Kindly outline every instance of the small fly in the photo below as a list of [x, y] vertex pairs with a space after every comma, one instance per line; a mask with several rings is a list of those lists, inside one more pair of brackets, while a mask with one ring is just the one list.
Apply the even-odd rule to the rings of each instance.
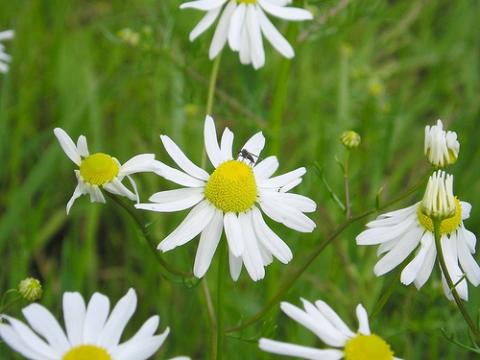
[[259, 157], [260, 156], [250, 153], [248, 150], [244, 149], [243, 149], [239, 152], [238, 156], [244, 159], [249, 161], [252, 164], [254, 164]]

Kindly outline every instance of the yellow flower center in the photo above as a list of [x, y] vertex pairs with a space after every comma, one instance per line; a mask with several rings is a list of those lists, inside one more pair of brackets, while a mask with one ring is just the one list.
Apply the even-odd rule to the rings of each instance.
[[387, 343], [381, 338], [375, 334], [367, 335], [358, 334], [347, 342], [344, 350], [345, 360], [392, 360], [394, 355], [388, 343]]
[[92, 185], [102, 185], [111, 181], [118, 175], [119, 171], [119, 163], [110, 156], [106, 154], [102, 153], [97, 153], [92, 155], [91, 155], [81, 161], [80, 168], [80, 173], [84, 181]]
[[[456, 207], [454, 216], [446, 219], [441, 222], [440, 230], [441, 234], [449, 234], [453, 232], [458, 229], [461, 223], [462, 217], [462, 213], [460, 201], [455, 197], [455, 205]], [[417, 212], [417, 216], [420, 223], [427, 231], [434, 232], [433, 224], [432, 220], [428, 216], [423, 213], [421, 204], [418, 205]]]
[[258, 1], [256, 0], [237, 0], [238, 3], [253, 4], [254, 4]]
[[243, 162], [236, 160], [231, 160], [223, 163], [212, 173], [206, 185], [205, 192], [205, 197], [215, 206], [224, 212], [234, 212], [238, 213], [243, 212], [251, 208], [255, 203], [257, 196], [257, 188], [254, 174], [252, 168]]
[[62, 358], [62, 360], [112, 360], [112, 358], [105, 349], [96, 346], [90, 345], [80, 345], [82, 346], [75, 347], [68, 351]]

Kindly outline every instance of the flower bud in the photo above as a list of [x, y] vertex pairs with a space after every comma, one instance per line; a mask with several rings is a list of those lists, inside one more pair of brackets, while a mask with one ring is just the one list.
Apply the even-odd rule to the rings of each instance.
[[443, 128], [443, 124], [441, 120], [438, 120], [436, 125], [425, 127], [425, 136], [424, 151], [429, 162], [434, 166], [438, 168], [443, 168], [456, 162], [459, 153], [460, 145], [457, 139], [457, 133], [450, 131], [446, 132]]
[[25, 299], [30, 302], [34, 302], [40, 299], [43, 293], [42, 286], [39, 280], [30, 277], [23, 280], [19, 283], [18, 290], [21, 296]]
[[343, 133], [342, 134], [340, 138], [343, 145], [349, 150], [357, 148], [360, 144], [361, 142], [361, 138], [359, 134], [354, 131], [347, 131]]
[[453, 175], [448, 175], [443, 171], [436, 171], [429, 179], [422, 203], [422, 209], [423, 213], [432, 219], [438, 219], [443, 220], [451, 217], [455, 215], [456, 208], [455, 199], [453, 193]]

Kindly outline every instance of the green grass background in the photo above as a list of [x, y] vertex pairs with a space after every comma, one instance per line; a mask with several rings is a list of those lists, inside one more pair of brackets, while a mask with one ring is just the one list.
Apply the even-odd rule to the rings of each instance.
[[[75, 187], [73, 165], [61, 150], [51, 130], [60, 125], [74, 137], [85, 133], [92, 151], [108, 152], [124, 162], [137, 153], [154, 152], [160, 160], [171, 163], [159, 140], [160, 133], [168, 134], [199, 164], [203, 153], [202, 130], [211, 62], [206, 58], [212, 31], [191, 44], [187, 35], [202, 14], [178, 9], [179, 0], [74, 1], [60, 0], [3, 0], [0, 6], [0, 29], [15, 28], [17, 37], [6, 45], [13, 58], [11, 73], [0, 78], [0, 293], [14, 286], [29, 274], [41, 278], [46, 293], [41, 302], [60, 316], [61, 293], [75, 289], [88, 297], [97, 290], [116, 300], [132, 286], [139, 292], [139, 308], [127, 332], [132, 333], [150, 314], [160, 314], [163, 326], [171, 326], [172, 333], [155, 360], [183, 354], [200, 360], [209, 357], [209, 322], [201, 286], [190, 288], [161, 279], [158, 265], [127, 215], [109, 200], [106, 205], [90, 204], [86, 196], [78, 200], [68, 218], [64, 208]], [[354, 215], [373, 207], [380, 187], [382, 202], [399, 195], [429, 171], [423, 155], [423, 127], [441, 118], [460, 136], [460, 158], [454, 167], [456, 195], [474, 205], [468, 227], [480, 235], [479, 125], [480, 113], [480, 2], [472, 0], [360, 1], [312, 0], [304, 3], [317, 16], [314, 22], [290, 25], [275, 21], [295, 45], [296, 59], [287, 63], [267, 44], [267, 65], [259, 71], [240, 65], [236, 54], [225, 50], [217, 83], [224, 96], [216, 98], [213, 114], [219, 131], [227, 125], [235, 132], [237, 150], [252, 133], [263, 129], [268, 142], [263, 155], [278, 155], [281, 173], [305, 165], [309, 170], [297, 192], [315, 198], [320, 208], [313, 216], [319, 227], [311, 234], [300, 234], [270, 222], [273, 228], [293, 248], [294, 260], [287, 266], [276, 264], [267, 268], [266, 279], [254, 284], [244, 272], [239, 282], [227, 281], [225, 313], [227, 324], [237, 323], [260, 309], [288, 272], [300, 266], [313, 247], [345, 219], [312, 167], [318, 162], [332, 188], [342, 197], [342, 173], [335, 159], [345, 156], [338, 138], [343, 130], [354, 129], [363, 136], [362, 146], [351, 157], [351, 185]], [[371, 327], [391, 344], [397, 356], [409, 359], [472, 359], [476, 357], [446, 341], [439, 330], [443, 328], [467, 343], [466, 326], [455, 307], [444, 298], [438, 268], [422, 291], [399, 284], [381, 313], [372, 320]], [[374, 248], [358, 248], [353, 240], [363, 227], [363, 221], [351, 225], [314, 263], [284, 298], [298, 305], [301, 297], [326, 300], [355, 328], [354, 307], [361, 301], [370, 312], [395, 274], [376, 279], [372, 271], [376, 257]], [[275, 310], [260, 323], [226, 339], [226, 359], [272, 359], [258, 350], [256, 340], [262, 335], [312, 346], [323, 346], [313, 335]], [[143, 214], [158, 242], [175, 227], [186, 214]], [[166, 260], [185, 270], [191, 270], [198, 239], [165, 255]], [[157, 191], [176, 187], [152, 174], [137, 175], [142, 199]], [[141, 46], [132, 47], [119, 40], [116, 34], [126, 26], [141, 34]], [[469, 311], [476, 317], [480, 302], [479, 290], [470, 286]], [[206, 277], [215, 297], [216, 260]], [[0, 344], [0, 359], [17, 359], [9, 349]], [[421, 198], [421, 192], [391, 208], [407, 205]], [[21, 317], [19, 305], [11, 311]]]

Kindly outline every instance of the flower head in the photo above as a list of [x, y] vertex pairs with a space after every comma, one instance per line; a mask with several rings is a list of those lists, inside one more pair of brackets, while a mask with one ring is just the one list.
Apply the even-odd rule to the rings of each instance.
[[23, 280], [19, 283], [18, 290], [21, 296], [29, 302], [33, 302], [37, 301], [41, 298], [43, 293], [42, 286], [39, 280], [34, 278], [29, 277]]
[[219, 145], [213, 119], [207, 115], [204, 131], [205, 145], [208, 157], [215, 168], [211, 174], [191, 162], [175, 143], [167, 135], [162, 135], [161, 139], [167, 152], [182, 171], [160, 163], [157, 174], [186, 188], [160, 192], [151, 196], [149, 204], [137, 204], [136, 208], [160, 212], [172, 212], [193, 208], [182, 223], [159, 244], [158, 248], [165, 252], [187, 243], [201, 233], [194, 266], [195, 277], [203, 277], [210, 265], [224, 228], [229, 249], [231, 277], [235, 280], [239, 277], [243, 264], [254, 281], [264, 278], [265, 273], [264, 267], [272, 262], [272, 256], [287, 264], [292, 258], [291, 250], [267, 225], [260, 210], [276, 221], [300, 232], [312, 232], [316, 224], [303, 213], [314, 212], [316, 208], [315, 202], [305, 196], [289, 193], [291, 189], [301, 183], [306, 168], [300, 168], [282, 175], [272, 177], [279, 165], [276, 156], [270, 156], [258, 162], [259, 156], [266, 141], [261, 132], [251, 137], [241, 149], [238, 156], [234, 156], [232, 148], [234, 135], [227, 127], [224, 131]]
[[[67, 215], [76, 199], [85, 194], [89, 194], [91, 202], [106, 202], [101, 190], [101, 188], [113, 194], [127, 197], [132, 200], [138, 202], [138, 194], [136, 184], [130, 175], [135, 173], [144, 172], [153, 172], [158, 169], [157, 163], [153, 154], [143, 154], [135, 156], [122, 165], [116, 158], [104, 153], [89, 154], [86, 137], [81, 134], [76, 145], [64, 130], [60, 128], [55, 128], [54, 133], [65, 153], [79, 168], [75, 173], [78, 183], [73, 195], [67, 204]], [[122, 182], [126, 176], [133, 187], [133, 191], [127, 188]]]
[[262, 338], [259, 342], [260, 349], [267, 352], [306, 359], [359, 360], [390, 360], [397, 359], [388, 343], [378, 335], [371, 333], [367, 313], [364, 307], [360, 303], [356, 309], [359, 327], [355, 334], [326, 302], [319, 300], [314, 304], [302, 299], [304, 310], [286, 302], [281, 303], [281, 310], [288, 316], [311, 331], [322, 341], [334, 349], [320, 349]]
[[5, 50], [4, 46], [1, 42], [4, 40], [10, 40], [14, 38], [15, 32], [12, 30], [6, 30], [8, 31], [4, 31], [0, 32], [0, 73], [7, 73], [9, 69], [9, 65], [8, 64], [11, 60], [11, 56], [6, 53]]
[[353, 131], [346, 131], [344, 132], [343, 132], [340, 138], [341, 141], [344, 146], [349, 150], [357, 148], [360, 144], [361, 142], [361, 138], [359, 134], [357, 132]]
[[38, 304], [32, 304], [23, 309], [23, 314], [27, 321], [29, 326], [12, 317], [4, 315], [6, 323], [0, 324], [0, 338], [15, 351], [28, 359], [37, 360], [124, 360], [128, 359], [145, 360], [152, 356], [162, 345], [169, 333], [168, 327], [161, 335], [154, 335], [159, 325], [159, 316], [152, 316], [132, 338], [124, 343], [119, 343], [123, 332], [137, 305], [137, 297], [134, 290], [130, 289], [124, 297], [120, 300], [109, 314], [110, 300], [105, 296], [96, 292], [91, 298], [87, 306], [81, 294], [74, 292], [66, 292], [63, 297], [63, 313], [66, 331], [64, 331], [51, 313], [45, 308]]
[[[441, 244], [448, 271], [453, 281], [460, 296], [464, 299], [468, 299], [467, 279], [475, 286], [480, 285], [480, 268], [474, 258], [476, 239], [475, 235], [464, 227], [463, 220], [469, 218], [471, 207], [469, 203], [460, 201], [452, 196], [452, 179], [441, 172], [437, 172], [430, 179], [424, 200], [406, 208], [380, 215], [377, 219], [367, 224], [367, 229], [357, 236], [356, 240], [358, 245], [380, 245], [377, 252], [379, 256], [384, 255], [374, 267], [374, 271], [377, 276], [381, 276], [397, 267], [413, 252], [417, 250], [415, 256], [403, 269], [401, 275], [401, 282], [406, 285], [413, 283], [419, 289], [424, 285], [430, 276], [435, 263], [437, 252], [435, 245], [433, 221], [430, 216], [441, 216], [443, 220], [440, 227], [441, 237]], [[453, 299], [443, 276], [442, 279], [444, 291], [448, 299]]]
[[422, 211], [429, 217], [433, 219], [436, 218], [443, 220], [454, 216], [456, 212], [456, 208], [455, 199], [453, 193], [453, 175], [448, 175], [442, 171], [437, 171], [430, 177], [427, 186], [422, 203]]
[[425, 127], [425, 134], [424, 151], [429, 162], [434, 166], [438, 168], [443, 168], [456, 162], [459, 153], [460, 145], [457, 139], [457, 133], [450, 131], [446, 132], [443, 128], [443, 124], [441, 120], [438, 120], [436, 125]]
[[294, 50], [288, 42], [273, 25], [265, 13], [285, 20], [298, 21], [310, 20], [314, 16], [307, 10], [286, 6], [292, 1], [286, 0], [195, 0], [181, 4], [180, 9], [193, 8], [207, 13], [190, 34], [190, 40], [193, 41], [204, 32], [219, 18], [218, 24], [210, 47], [209, 54], [210, 59], [216, 58], [227, 42], [232, 50], [239, 53], [241, 64], [252, 64], [256, 70], [265, 64], [265, 56], [263, 44], [263, 36], [267, 39], [277, 51], [289, 59], [294, 57]]

